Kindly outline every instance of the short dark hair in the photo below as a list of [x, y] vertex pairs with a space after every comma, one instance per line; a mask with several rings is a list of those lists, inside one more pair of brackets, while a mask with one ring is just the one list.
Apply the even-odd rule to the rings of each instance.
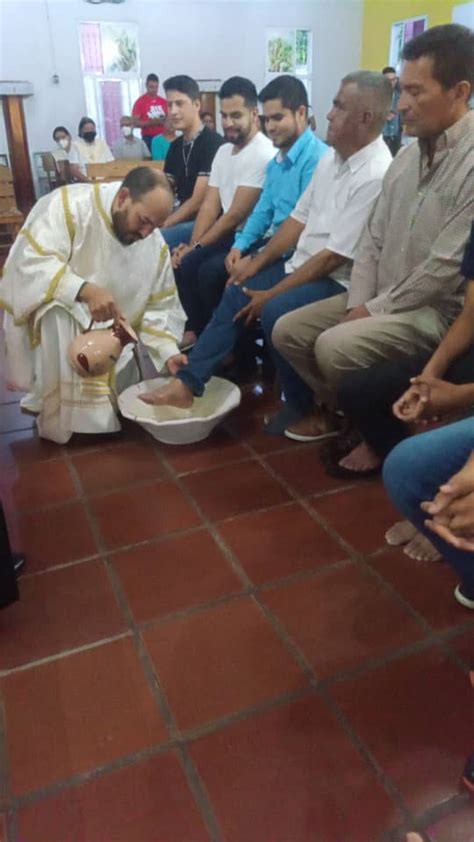
[[182, 74], [184, 75], [176, 75], [165, 80], [164, 85], [165, 93], [171, 90], [175, 90], [186, 95], [192, 100], [200, 99], [200, 92], [198, 84], [192, 77]]
[[283, 107], [295, 112], [299, 107], [303, 106], [308, 110], [308, 97], [306, 89], [301, 80], [291, 75], [285, 74], [271, 80], [259, 93], [258, 98], [261, 103], [271, 100], [280, 99]]
[[257, 92], [254, 83], [245, 77], [235, 76], [231, 77], [223, 83], [219, 92], [219, 98], [222, 99], [238, 95], [243, 97], [245, 104], [248, 108], [253, 108], [257, 107]]
[[141, 166], [130, 170], [122, 183], [121, 188], [127, 188], [133, 202], [139, 200], [142, 196], [158, 187], [162, 188], [172, 196], [172, 192], [167, 177], [160, 171], [148, 166]]
[[83, 127], [88, 123], [92, 123], [95, 127], [96, 125], [95, 121], [91, 118], [87, 116], [85, 116], [80, 119], [78, 129], [78, 134], [80, 137]]
[[53, 131], [52, 136], [54, 141], [56, 139], [55, 134], [59, 131], [63, 132], [69, 136], [70, 138], [71, 136], [71, 135], [67, 128], [63, 126], [57, 126]]
[[159, 77], [154, 73], [149, 73], [146, 78], [146, 84], [148, 84], [150, 82], [155, 82], [159, 83]]
[[402, 58], [408, 61], [413, 61], [425, 56], [430, 57], [433, 62], [433, 77], [446, 89], [451, 88], [461, 81], [468, 81], [471, 86], [471, 92], [474, 85], [474, 32], [467, 27], [457, 24], [447, 24], [434, 27], [427, 30], [407, 43], [403, 49]]
[[387, 66], [383, 68], [382, 73], [383, 74], [393, 73], [393, 74], [397, 75], [397, 72], [395, 68], [391, 66]]

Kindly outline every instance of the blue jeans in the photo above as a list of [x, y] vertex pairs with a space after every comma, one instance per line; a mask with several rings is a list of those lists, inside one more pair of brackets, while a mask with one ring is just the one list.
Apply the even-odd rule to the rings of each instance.
[[[234, 322], [234, 316], [250, 301], [240, 286], [234, 285], [227, 288], [212, 318], [189, 356], [188, 365], [179, 372], [178, 377], [196, 395], [202, 395], [206, 384], [220, 363], [231, 352], [243, 326], [242, 321]], [[274, 324], [282, 315], [306, 305], [344, 292], [344, 288], [336, 281], [330, 278], [324, 278], [284, 292], [268, 302], [261, 311], [261, 322], [268, 347], [272, 349], [275, 364], [280, 374], [283, 390], [288, 403], [293, 407], [304, 412], [312, 405], [313, 397], [312, 392], [291, 367], [271, 345], [271, 336]], [[247, 288], [255, 290], [269, 290], [285, 277], [284, 261], [280, 260], [255, 276], [246, 283]]]
[[460, 550], [447, 543], [424, 527], [424, 521], [428, 517], [420, 508], [421, 502], [432, 500], [438, 491], [439, 487], [463, 467], [474, 448], [474, 416], [441, 428], [408, 438], [396, 446], [386, 459], [383, 471], [384, 484], [398, 510], [430, 539], [445, 559], [457, 572], [463, 585], [463, 592], [470, 598], [474, 599], [474, 553]]
[[194, 226], [194, 220], [192, 220], [176, 224], [176, 225], [169, 228], [160, 229], [162, 235], [171, 252], [176, 247], [182, 243], [189, 244]]

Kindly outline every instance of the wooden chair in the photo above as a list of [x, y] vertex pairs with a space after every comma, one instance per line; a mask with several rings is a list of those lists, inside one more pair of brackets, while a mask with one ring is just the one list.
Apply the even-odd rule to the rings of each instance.
[[23, 214], [17, 209], [11, 168], [0, 165], [0, 251], [10, 250], [9, 249], [22, 226], [23, 222]]
[[50, 192], [58, 186], [64, 183], [60, 176], [55, 159], [50, 152], [40, 153], [43, 171], [45, 172]]
[[87, 164], [87, 174], [90, 181], [103, 183], [105, 182], [122, 181], [131, 170], [141, 166], [147, 166], [162, 171], [164, 167], [164, 161], [136, 160], [119, 159], [103, 164]]

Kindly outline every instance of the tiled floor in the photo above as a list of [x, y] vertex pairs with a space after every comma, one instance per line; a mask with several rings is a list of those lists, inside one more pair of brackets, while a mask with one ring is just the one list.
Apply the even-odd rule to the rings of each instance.
[[458, 788], [465, 756], [474, 749], [473, 698], [467, 675], [474, 646], [474, 618], [452, 600], [454, 578], [447, 566], [410, 562], [400, 551], [383, 548], [384, 529], [396, 518], [378, 479], [353, 486], [325, 477], [316, 447], [268, 437], [261, 430], [263, 415], [273, 402], [264, 390], [247, 388], [241, 409], [207, 443], [178, 449], [160, 446], [133, 427], [107, 440], [82, 437], [63, 448], [38, 440], [29, 417], [20, 414], [15, 395], [1, 389], [0, 417], [1, 482], [16, 546], [26, 549], [28, 568], [21, 580], [21, 602], [0, 613], [0, 842], [321, 842], [385, 842], [402, 839], [403, 830], [419, 828], [428, 842], [474, 842], [474, 804]]

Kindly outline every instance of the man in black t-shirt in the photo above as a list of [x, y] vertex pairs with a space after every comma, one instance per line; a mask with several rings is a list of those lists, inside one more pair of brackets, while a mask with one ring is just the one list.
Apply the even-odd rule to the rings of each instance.
[[173, 184], [179, 204], [168, 218], [161, 230], [164, 238], [171, 250], [182, 243], [188, 243], [192, 232], [195, 219], [205, 194], [213, 160], [218, 148], [223, 144], [225, 138], [203, 125], [200, 115], [200, 92], [197, 83], [189, 76], [181, 75], [167, 79], [164, 84], [172, 127], [184, 133], [172, 143], [167, 154], [164, 170]]

